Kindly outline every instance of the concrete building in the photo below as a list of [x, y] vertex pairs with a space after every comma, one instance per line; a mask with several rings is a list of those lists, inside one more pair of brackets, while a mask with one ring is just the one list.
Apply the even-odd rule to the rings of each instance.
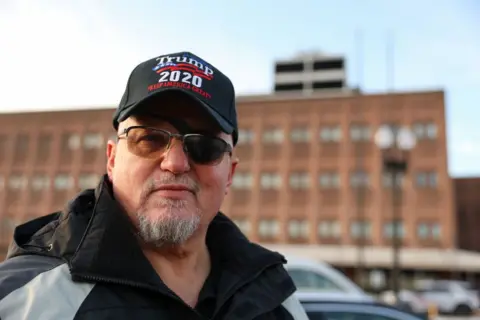
[[274, 93], [290, 93], [294, 92], [304, 94], [309, 94], [313, 92], [326, 91], [337, 91], [348, 90], [345, 64], [345, 60], [343, 56], [338, 56], [328, 55], [316, 52], [306, 52], [297, 55], [289, 59], [279, 60], [275, 61], [275, 82]]

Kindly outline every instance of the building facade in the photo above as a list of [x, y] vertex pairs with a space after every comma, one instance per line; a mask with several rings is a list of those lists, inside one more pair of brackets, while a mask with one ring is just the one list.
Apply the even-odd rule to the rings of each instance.
[[[389, 246], [392, 233], [392, 212], [390, 182], [382, 173], [380, 152], [373, 142], [373, 133], [383, 123], [393, 127], [410, 126], [419, 140], [411, 154], [409, 171], [402, 180], [403, 200], [401, 208], [404, 223], [399, 227], [405, 246], [418, 247], [455, 248], [457, 235], [452, 183], [447, 171], [444, 92], [429, 92], [364, 95], [339, 91], [335, 93], [290, 94], [238, 97], [238, 108], [240, 128], [239, 143], [235, 154], [240, 161], [231, 191], [222, 207], [252, 240], [265, 243], [332, 244], [354, 245], [361, 239], [366, 246]], [[37, 216], [62, 209], [68, 200], [80, 190], [95, 186], [106, 166], [105, 144], [114, 134], [111, 123], [113, 109], [0, 114], [0, 236], [2, 245], [7, 246], [14, 225]]]
[[459, 249], [480, 252], [480, 233], [477, 231], [480, 224], [480, 201], [478, 192], [480, 189], [480, 178], [476, 177], [477, 178], [458, 178], [454, 179], [455, 198], [457, 217], [458, 235], [457, 245]]
[[254, 241], [280, 243], [336, 244], [352, 245], [361, 241], [365, 245], [388, 246], [393, 233], [390, 180], [382, 174], [381, 153], [373, 142], [373, 134], [380, 125], [411, 126], [417, 137], [417, 145], [410, 155], [409, 171], [402, 180], [403, 200], [401, 207], [403, 224], [399, 227], [405, 246], [455, 248], [456, 233], [452, 183], [447, 171], [444, 97], [442, 92], [378, 95], [342, 94], [338, 93], [304, 96], [275, 96], [239, 98], [240, 138], [236, 153], [240, 160], [232, 191], [223, 207]]

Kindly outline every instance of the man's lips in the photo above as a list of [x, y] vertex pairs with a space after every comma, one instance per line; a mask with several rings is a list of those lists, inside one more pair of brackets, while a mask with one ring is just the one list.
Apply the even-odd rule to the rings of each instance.
[[193, 194], [195, 194], [195, 190], [190, 187], [186, 185], [178, 184], [169, 184], [167, 185], [163, 185], [156, 188], [155, 189], [152, 193], [155, 193], [163, 196], [170, 197], [178, 197], [185, 196], [186, 193]]

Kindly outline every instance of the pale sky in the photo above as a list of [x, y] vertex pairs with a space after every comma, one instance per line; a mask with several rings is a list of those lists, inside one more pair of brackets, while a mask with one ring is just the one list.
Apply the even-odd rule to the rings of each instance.
[[[423, 90], [442, 89], [446, 90], [449, 163], [449, 171], [454, 176], [480, 175], [480, 128], [478, 124], [480, 116], [480, 1], [474, 0], [299, 0], [294, 2], [283, 0], [244, 1], [196, 0], [169, 1], [161, 0], [0, 0], [0, 81], [1, 95], [0, 112], [53, 109], [113, 107], [119, 102], [129, 73], [136, 64], [146, 59], [165, 53], [187, 50], [199, 55], [230, 76], [239, 94], [264, 93], [271, 91], [273, 84], [273, 64], [275, 59], [288, 57], [305, 50], [320, 50], [328, 53], [345, 55], [350, 86], [360, 85], [366, 92], [380, 92], [386, 90], [386, 40], [388, 34], [394, 34], [395, 47], [394, 90]], [[363, 77], [358, 76], [359, 64], [354, 35], [359, 29], [363, 34]]]

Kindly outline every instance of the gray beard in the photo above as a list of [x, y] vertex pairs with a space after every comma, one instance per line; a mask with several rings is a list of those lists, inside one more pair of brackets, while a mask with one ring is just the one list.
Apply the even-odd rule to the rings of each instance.
[[[182, 211], [187, 209], [188, 205], [187, 201], [183, 200], [161, 199], [150, 200], [148, 208], [142, 208], [137, 213], [138, 225], [137, 225], [139, 237], [144, 243], [155, 247], [172, 246], [183, 244], [193, 235], [200, 225], [201, 215], [200, 211], [197, 207], [197, 211], [186, 217], [182, 215], [177, 214], [178, 211]], [[150, 208], [163, 208], [165, 211], [163, 215], [155, 220], [149, 218], [146, 212]]]

